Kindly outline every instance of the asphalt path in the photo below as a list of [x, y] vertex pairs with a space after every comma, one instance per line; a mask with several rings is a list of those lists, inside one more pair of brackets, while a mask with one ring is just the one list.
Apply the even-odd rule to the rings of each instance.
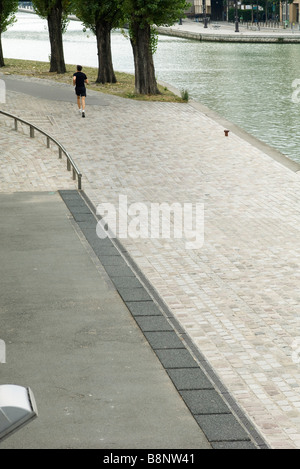
[[[1, 303], [0, 318], [1, 339], [7, 344], [6, 364], [0, 364], [1, 374], [0, 384], [10, 383], [31, 387], [35, 397], [39, 414], [36, 420], [0, 443], [0, 449], [107, 449], [184, 448], [211, 449], [209, 443], [164, 370], [110, 279], [57, 192], [18, 192], [13, 194], [0, 194], [0, 213], [1, 217], [0, 246], [1, 261], [0, 272], [1, 283], [0, 288]], [[65, 191], [64, 198], [81, 212], [88, 209], [77, 191]], [[95, 238], [95, 242], [106, 246], [108, 241]]]
[[[48, 80], [36, 80], [35, 78], [19, 77], [7, 75], [0, 75], [4, 81], [6, 86], [6, 90], [26, 94], [36, 98], [66, 102], [72, 102], [76, 103], [76, 97], [74, 88], [71, 84], [57, 83], [57, 86], [53, 86], [53, 82], [51, 82], [51, 87]], [[87, 86], [87, 101], [88, 105], [107, 106], [108, 104], [107, 98], [101, 93], [89, 90]]]

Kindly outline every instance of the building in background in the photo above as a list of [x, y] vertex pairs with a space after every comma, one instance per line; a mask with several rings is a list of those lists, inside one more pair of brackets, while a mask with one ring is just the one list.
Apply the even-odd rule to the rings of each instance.
[[293, 3], [282, 2], [280, 8], [280, 20], [283, 21], [288, 21], [293, 24], [294, 23], [299, 23], [300, 21], [300, 16], [299, 12], [300, 8], [300, 0], [294, 0]]
[[[189, 9], [186, 13], [188, 17], [199, 19], [202, 19], [204, 14], [204, 9], [206, 9], [206, 16], [213, 21], [222, 21], [230, 19], [228, 13], [230, 9], [234, 8], [235, 4], [235, 0], [190, 0], [191, 5]], [[295, 0], [291, 3], [285, 2], [281, 2], [280, 5], [276, 2], [269, 0], [266, 14], [265, 9], [265, 4], [260, 3], [258, 7], [260, 11], [259, 17], [259, 21], [265, 21], [267, 16], [268, 21], [278, 19], [282, 22], [286, 22], [287, 21], [292, 24], [300, 24], [300, 0]], [[253, 10], [253, 12], [257, 11], [257, 6], [254, 0], [247, 5], [245, 3], [241, 6], [241, 2], [237, 0], [237, 4], [239, 9], [247, 10], [247, 8]]]
[[190, 9], [186, 12], [188, 16], [199, 18], [203, 17], [204, 8], [206, 8], [206, 14], [211, 20], [218, 21], [224, 20], [224, 14], [223, 12], [224, 8], [223, 4], [223, 0], [192, 0]]

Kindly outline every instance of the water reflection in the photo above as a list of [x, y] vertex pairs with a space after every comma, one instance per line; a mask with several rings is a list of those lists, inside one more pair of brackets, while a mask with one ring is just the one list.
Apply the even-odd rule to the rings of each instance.
[[171, 45], [164, 41], [164, 46], [158, 50], [159, 63], [165, 59], [164, 65], [156, 68], [158, 76], [169, 82], [175, 82], [179, 88], [187, 88], [191, 96], [218, 112], [222, 116], [239, 125], [253, 135], [278, 149], [288, 156], [300, 162], [298, 146], [300, 104], [292, 102], [292, 83], [295, 78], [300, 77], [299, 45], [252, 44], [192, 43], [188, 41], [184, 43], [176, 42], [176, 69], [172, 70], [173, 57], [167, 60], [168, 54], [166, 50]]
[[[292, 103], [292, 81], [300, 77], [299, 44], [245, 44], [200, 42], [164, 36], [160, 36], [158, 48], [155, 58], [155, 65], [157, 78], [170, 83], [180, 89], [187, 89], [192, 98], [201, 102], [263, 141], [273, 146], [292, 159], [300, 162], [298, 146], [300, 103]], [[3, 35], [3, 49], [6, 57], [31, 59], [48, 61], [50, 50], [46, 21], [34, 15], [28, 14], [17, 14], [18, 22]], [[80, 62], [84, 65], [97, 67], [97, 52], [95, 38], [91, 32], [83, 32], [81, 22], [71, 21], [64, 37], [65, 62], [74, 64]], [[134, 69], [130, 43], [118, 30], [112, 33], [112, 51], [115, 70], [133, 73]]]

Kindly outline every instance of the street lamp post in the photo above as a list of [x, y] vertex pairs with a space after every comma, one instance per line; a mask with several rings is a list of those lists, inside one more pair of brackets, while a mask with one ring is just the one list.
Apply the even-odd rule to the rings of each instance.
[[206, 9], [206, 0], [203, 0], [203, 16], [204, 28], [207, 28], [207, 24]]
[[239, 28], [238, 13], [238, 9], [237, 0], [234, 0], [235, 6], [235, 32], [239, 32]]

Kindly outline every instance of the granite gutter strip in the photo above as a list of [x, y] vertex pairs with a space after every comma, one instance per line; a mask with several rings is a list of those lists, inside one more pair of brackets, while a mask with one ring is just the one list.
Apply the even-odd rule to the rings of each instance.
[[214, 449], [270, 449], [267, 444], [233, 399], [206, 360], [194, 345], [166, 305], [136, 265], [118, 239], [102, 238], [97, 237], [96, 228], [98, 222], [95, 209], [84, 192], [75, 190], [63, 190], [59, 192], [68, 209], [112, 281], [121, 297], [182, 398], [201, 429]]

